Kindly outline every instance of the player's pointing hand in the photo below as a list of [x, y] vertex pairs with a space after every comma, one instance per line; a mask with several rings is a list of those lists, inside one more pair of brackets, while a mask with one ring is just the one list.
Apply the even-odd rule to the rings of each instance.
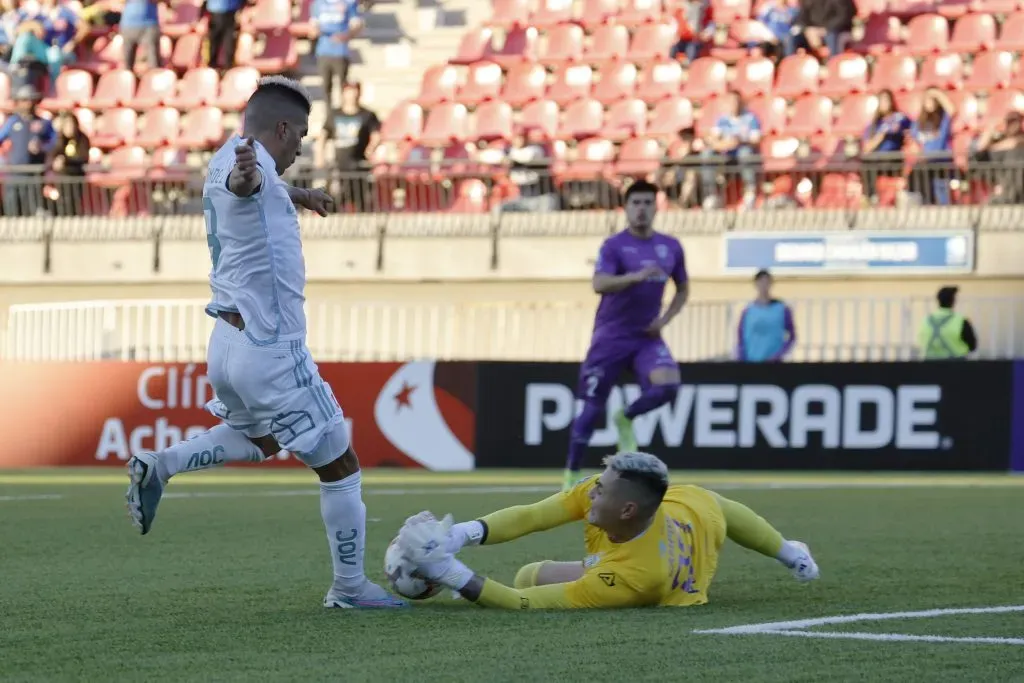
[[254, 139], [250, 136], [242, 143], [235, 147], [236, 169], [241, 177], [242, 181], [248, 183], [255, 179], [257, 171], [257, 164], [256, 153], [254, 145]]

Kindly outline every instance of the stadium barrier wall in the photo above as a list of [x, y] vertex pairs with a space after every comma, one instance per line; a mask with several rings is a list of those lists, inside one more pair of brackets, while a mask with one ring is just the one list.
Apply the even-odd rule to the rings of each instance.
[[[684, 384], [673, 403], [635, 420], [639, 446], [657, 453], [674, 469], [829, 470], [933, 470], [1024, 471], [1024, 362], [969, 362], [749, 365], [732, 363], [682, 364]], [[578, 363], [416, 362], [403, 363], [321, 363], [320, 369], [344, 409], [360, 459], [366, 467], [417, 467], [445, 471], [501, 467], [562, 468], [575, 407], [574, 392]], [[13, 397], [0, 414], [0, 427], [20, 437], [0, 454], [0, 468], [75, 466], [122, 466], [131, 453], [165, 447], [217, 423], [202, 407], [213, 395], [202, 364], [92, 363], [7, 363], [0, 363], [0, 383]], [[605, 422], [594, 435], [586, 464], [592, 467], [615, 448], [615, 431]], [[608, 402], [609, 413], [639, 393], [634, 383], [614, 389]], [[284, 453], [259, 467], [301, 467], [300, 462]]]

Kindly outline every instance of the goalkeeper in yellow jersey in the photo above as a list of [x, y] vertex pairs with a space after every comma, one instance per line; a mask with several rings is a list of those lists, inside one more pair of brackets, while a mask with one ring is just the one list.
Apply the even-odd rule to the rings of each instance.
[[[409, 518], [399, 533], [398, 542], [404, 556], [424, 578], [441, 583], [482, 606], [509, 609], [639, 607], [644, 606], [686, 606], [706, 603], [723, 542], [727, 537], [742, 546], [778, 560], [801, 582], [819, 578], [818, 568], [805, 543], [786, 540], [770, 524], [747, 507], [696, 486], [669, 485], [667, 468], [660, 459], [647, 453], [625, 452], [605, 458], [605, 471], [537, 503], [503, 509], [477, 520], [452, 525], [450, 515], [440, 521], [427, 511]], [[581, 562], [542, 561], [521, 567], [511, 588], [475, 573], [454, 556], [463, 546], [501, 543], [578, 520], [585, 520], [586, 558]]]

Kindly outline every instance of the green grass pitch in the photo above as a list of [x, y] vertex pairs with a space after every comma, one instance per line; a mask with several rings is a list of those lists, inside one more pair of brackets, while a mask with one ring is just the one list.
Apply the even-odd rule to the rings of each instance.
[[[122, 505], [126, 478], [119, 470], [0, 472], [0, 681], [437, 681], [441, 682], [566, 681], [1024, 681], [1024, 609], [797, 626], [798, 633], [696, 633], [745, 625], [861, 614], [1024, 605], [1024, 477], [825, 475], [674, 473], [674, 481], [696, 481], [752, 506], [789, 537], [809, 541], [823, 574], [815, 584], [798, 585], [779, 564], [727, 543], [708, 605], [694, 608], [579, 612], [491, 612], [444, 595], [402, 611], [323, 610], [320, 603], [331, 576], [314, 477], [303, 471], [237, 471], [181, 476], [171, 484], [152, 533], [142, 538], [130, 525]], [[364, 488], [369, 520], [368, 572], [382, 582], [382, 552], [406, 517], [425, 508], [466, 520], [505, 506], [537, 500], [556, 487], [558, 472], [484, 472], [450, 475], [368, 471]], [[461, 556], [476, 571], [509, 583], [520, 565], [540, 559], [578, 560], [583, 552], [580, 524], [498, 546], [467, 549]]]

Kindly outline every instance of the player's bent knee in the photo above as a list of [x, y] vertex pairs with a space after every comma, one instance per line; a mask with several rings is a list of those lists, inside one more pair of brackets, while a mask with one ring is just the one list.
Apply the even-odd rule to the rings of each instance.
[[519, 569], [515, 577], [513, 584], [514, 588], [519, 589], [523, 589], [532, 587], [538, 585], [537, 580], [540, 568], [548, 562], [542, 561], [528, 564]]
[[[353, 453], [347, 457], [351, 451], [351, 441], [347, 426], [344, 422], [338, 422], [330, 427], [310, 453], [304, 454], [299, 454], [300, 459], [308, 466], [321, 474], [321, 480], [329, 481], [338, 479], [325, 479], [323, 474], [327, 473], [342, 474], [341, 470], [352, 470], [348, 475], [358, 470], [358, 464]], [[356, 467], [351, 467], [354, 462]]]
[[658, 368], [650, 372], [649, 379], [651, 385], [660, 387], [664, 386], [674, 389], [678, 387], [681, 383], [681, 375], [678, 368], [671, 368], [665, 367], [663, 368]]

